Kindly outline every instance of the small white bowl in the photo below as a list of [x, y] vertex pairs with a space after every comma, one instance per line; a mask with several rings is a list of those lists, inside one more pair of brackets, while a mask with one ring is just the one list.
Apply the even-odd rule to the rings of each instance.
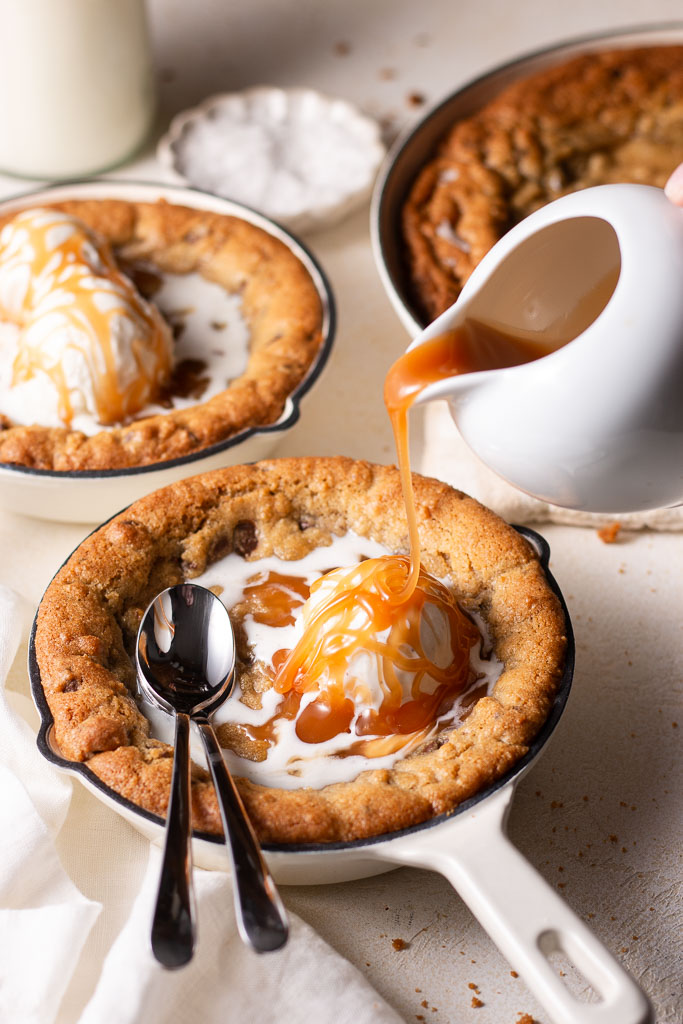
[[259, 460], [271, 454], [284, 435], [299, 419], [301, 398], [312, 386], [324, 368], [331, 350], [335, 327], [335, 310], [332, 292], [324, 274], [312, 256], [300, 243], [272, 221], [240, 204], [190, 188], [98, 180], [55, 186], [22, 195], [0, 203], [0, 215], [32, 205], [76, 199], [120, 199], [135, 202], [155, 202], [162, 199], [171, 203], [241, 218], [275, 237], [289, 248], [307, 269], [319, 294], [322, 310], [322, 341], [320, 349], [306, 375], [289, 397], [279, 420], [272, 424], [247, 429], [203, 450], [172, 460], [143, 466], [109, 470], [58, 471], [39, 469], [0, 462], [0, 504], [14, 512], [53, 521], [95, 523], [106, 519], [141, 496], [181, 478], [220, 467]]
[[346, 101], [303, 88], [286, 89], [263, 86], [238, 92], [219, 94], [176, 116], [156, 149], [159, 162], [181, 182], [247, 204], [295, 231], [310, 231], [335, 223], [367, 200], [385, 152], [378, 124]]

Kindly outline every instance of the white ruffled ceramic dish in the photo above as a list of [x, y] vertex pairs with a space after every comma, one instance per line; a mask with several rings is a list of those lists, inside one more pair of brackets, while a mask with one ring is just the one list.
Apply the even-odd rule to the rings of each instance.
[[364, 203], [370, 196], [374, 179], [385, 153], [378, 124], [346, 101], [303, 88], [287, 89], [262, 86], [243, 91], [212, 96], [196, 107], [176, 116], [158, 146], [157, 158], [179, 181], [243, 203], [258, 210], [294, 231], [310, 231], [332, 224]]
[[[324, 368], [331, 350], [335, 327], [335, 309], [330, 287], [321, 269], [311, 255], [300, 243], [272, 221], [237, 203], [189, 188], [99, 180], [51, 187], [22, 195], [0, 203], [1, 214], [29, 206], [72, 199], [122, 199], [134, 202], [155, 202], [162, 199], [171, 203], [238, 217], [257, 226], [282, 241], [305, 266], [315, 285], [322, 306], [322, 344], [305, 377], [288, 397], [282, 414], [276, 423], [247, 429], [201, 451], [172, 460], [142, 466], [112, 470], [59, 471], [38, 469], [0, 462], [0, 503], [13, 512], [58, 521], [92, 523], [102, 521], [141, 496], [184, 477], [228, 465], [256, 461], [271, 454], [284, 435], [299, 419], [301, 398], [312, 386]], [[206, 298], [200, 291], [196, 299], [200, 305]], [[206, 319], [212, 319], [213, 312], [206, 311]]]

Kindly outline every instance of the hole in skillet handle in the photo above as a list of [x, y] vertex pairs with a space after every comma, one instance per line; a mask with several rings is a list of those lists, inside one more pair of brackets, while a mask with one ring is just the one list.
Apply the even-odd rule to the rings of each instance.
[[[578, 1003], [590, 1004], [603, 1003], [605, 999], [603, 988], [598, 981], [599, 965], [586, 960], [587, 952], [576, 948], [572, 956], [572, 937], [553, 928], [541, 933], [537, 942], [538, 948], [565, 987]], [[578, 965], [582, 960], [585, 965], [583, 969]], [[608, 980], [603, 979], [606, 985]]]

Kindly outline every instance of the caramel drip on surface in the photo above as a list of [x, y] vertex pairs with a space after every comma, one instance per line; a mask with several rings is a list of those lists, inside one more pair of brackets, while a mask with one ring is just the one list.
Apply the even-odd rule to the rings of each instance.
[[[74, 219], [50, 210], [32, 210], [20, 214], [2, 230], [0, 257], [4, 274], [26, 275], [27, 281], [21, 298], [4, 302], [3, 313], [22, 328], [13, 369], [13, 385], [25, 382], [42, 372], [50, 379], [58, 395], [59, 417], [69, 427], [75, 414], [71, 393], [79, 386], [68, 380], [67, 366], [78, 376], [80, 368], [92, 389], [97, 419], [104, 425], [123, 422], [159, 395], [171, 372], [172, 350], [169, 330], [157, 310], [139, 295], [130, 280], [119, 271], [108, 243]], [[123, 363], [129, 364], [122, 377], [121, 368]]]

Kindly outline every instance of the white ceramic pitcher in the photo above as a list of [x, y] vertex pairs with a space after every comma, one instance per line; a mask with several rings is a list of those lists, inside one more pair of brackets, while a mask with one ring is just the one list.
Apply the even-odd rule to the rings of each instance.
[[592, 511], [620, 513], [683, 503], [683, 210], [673, 206], [658, 188], [616, 184], [587, 189], [561, 198], [532, 214], [502, 238], [476, 268], [457, 301], [413, 342], [415, 346], [471, 319], [529, 338], [563, 346], [538, 360], [510, 368], [482, 371], [443, 380], [427, 387], [418, 401], [447, 397], [453, 417], [465, 441], [490, 468], [521, 490], [557, 505]]

